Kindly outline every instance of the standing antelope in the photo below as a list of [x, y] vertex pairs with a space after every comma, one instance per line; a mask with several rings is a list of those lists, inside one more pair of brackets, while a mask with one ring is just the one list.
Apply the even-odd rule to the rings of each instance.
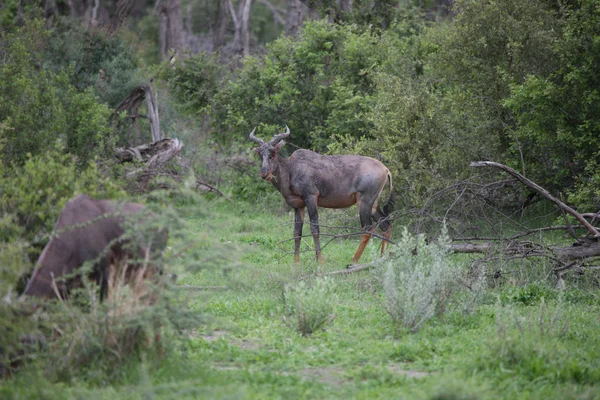
[[[300, 244], [304, 219], [304, 209], [308, 209], [311, 231], [314, 241], [317, 260], [322, 261], [319, 239], [318, 206], [329, 208], [346, 208], [358, 203], [361, 225], [364, 232], [357, 250], [353, 258], [354, 263], [358, 262], [369, 240], [374, 229], [371, 223], [372, 218], [383, 231], [386, 239], [391, 238], [391, 224], [387, 217], [393, 208], [394, 202], [392, 187], [392, 178], [389, 170], [379, 161], [370, 157], [350, 155], [326, 156], [307, 150], [299, 149], [286, 159], [278, 154], [285, 144], [283, 140], [290, 135], [290, 130], [286, 125], [286, 132], [274, 135], [270, 141], [266, 142], [254, 135], [255, 127], [250, 134], [250, 139], [259, 145], [255, 150], [262, 160], [261, 178], [272, 183], [285, 199], [286, 203], [295, 210], [294, 236], [295, 242], [294, 261], [299, 262]], [[379, 196], [389, 178], [390, 196], [382, 210], [378, 206]], [[384, 238], [381, 250], [383, 255], [387, 242]]]

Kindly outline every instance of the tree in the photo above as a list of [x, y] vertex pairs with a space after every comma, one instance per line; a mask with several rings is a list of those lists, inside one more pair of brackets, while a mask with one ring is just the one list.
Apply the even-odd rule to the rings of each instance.
[[184, 36], [183, 23], [181, 15], [180, 0], [157, 0], [157, 5], [159, 8], [159, 50], [160, 60], [165, 59], [170, 50], [180, 53], [183, 48], [184, 42]]
[[298, 32], [302, 19], [302, 12], [300, 0], [287, 0], [287, 4], [285, 26], [285, 33], [291, 36], [295, 36]]
[[234, 41], [233, 46], [235, 54], [240, 54], [246, 56], [250, 55], [250, 37], [249, 26], [250, 12], [252, 4], [252, 0], [241, 0], [239, 1], [237, 13], [231, 0], [227, 0], [228, 8], [230, 15], [234, 25]]
[[600, 13], [597, 1], [585, 0], [565, 8], [562, 13], [565, 17], [564, 28], [551, 53], [558, 62], [549, 75], [531, 74], [525, 81], [512, 86], [512, 93], [505, 103], [515, 114], [518, 125], [513, 137], [521, 143], [523, 158], [530, 175], [552, 191], [569, 193], [569, 201], [578, 206], [600, 208], [600, 91], [600, 79], [597, 72], [600, 59]]
[[213, 51], [216, 51], [223, 47], [225, 43], [225, 33], [227, 28], [228, 16], [228, 0], [217, 0], [217, 7], [216, 20], [214, 25], [213, 40]]

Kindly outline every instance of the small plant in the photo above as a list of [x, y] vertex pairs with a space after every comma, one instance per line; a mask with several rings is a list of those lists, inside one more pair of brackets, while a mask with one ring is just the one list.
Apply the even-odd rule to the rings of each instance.
[[468, 274], [464, 284], [468, 289], [462, 297], [460, 303], [461, 310], [463, 314], [467, 315], [477, 311], [479, 305], [483, 302], [487, 287], [486, 267], [484, 263], [479, 263], [481, 264], [472, 266]]
[[286, 286], [284, 289], [284, 299], [287, 313], [290, 317], [285, 320], [294, 327], [303, 335], [309, 335], [323, 328], [333, 320], [335, 307], [337, 299], [334, 289], [332, 280], [328, 278], [318, 278], [311, 284], [301, 281], [293, 286]]
[[378, 268], [378, 277], [384, 289], [386, 310], [397, 327], [401, 327], [411, 332], [417, 331], [423, 324], [437, 313], [442, 313], [455, 283], [455, 269], [449, 257], [449, 238], [445, 225], [438, 241], [430, 244], [426, 243], [423, 234], [416, 237], [409, 234], [405, 227], [401, 240], [392, 257]]

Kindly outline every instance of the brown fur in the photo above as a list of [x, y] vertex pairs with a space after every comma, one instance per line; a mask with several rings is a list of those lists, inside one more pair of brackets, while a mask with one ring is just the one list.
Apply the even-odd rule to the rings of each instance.
[[[109, 276], [116, 274], [110, 267], [123, 264], [124, 260], [129, 267], [125, 269], [127, 276], [147, 278], [161, 270], [155, 262], [166, 246], [167, 236], [166, 230], [152, 230], [148, 232], [134, 232], [134, 244], [124, 238], [125, 231], [124, 224], [125, 218], [138, 214], [144, 220], [144, 206], [136, 203], [122, 203], [106, 200], [96, 200], [84, 195], [79, 195], [67, 203], [61, 211], [52, 236], [39, 258], [31, 278], [25, 290], [24, 295], [43, 297], [66, 296], [70, 290], [81, 285], [81, 275], [78, 270], [88, 261], [94, 264], [88, 278], [101, 285], [101, 298], [105, 297], [113, 283]], [[132, 273], [136, 270], [141, 273]]]

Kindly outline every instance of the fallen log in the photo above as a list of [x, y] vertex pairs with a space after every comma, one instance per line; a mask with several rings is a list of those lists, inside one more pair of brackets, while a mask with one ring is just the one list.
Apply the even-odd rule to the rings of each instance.
[[150, 168], [162, 165], [180, 153], [183, 147], [183, 143], [177, 139], [171, 139], [167, 138], [154, 142], [133, 147], [121, 148], [116, 148], [116, 154], [120, 162], [130, 162], [135, 160], [146, 163], [146, 166]]

